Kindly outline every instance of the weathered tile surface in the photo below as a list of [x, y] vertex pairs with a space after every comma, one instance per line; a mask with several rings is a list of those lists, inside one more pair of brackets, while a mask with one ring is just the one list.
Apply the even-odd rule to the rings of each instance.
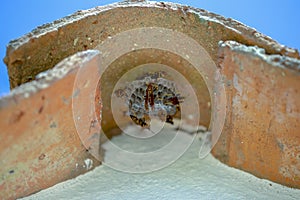
[[271, 180], [289, 186], [300, 188], [300, 61], [288, 57], [277, 55], [266, 55], [263, 49], [255, 47], [249, 47], [233, 42], [228, 41], [220, 44], [220, 66], [226, 87], [227, 103], [227, 113], [225, 125], [221, 136], [217, 144], [214, 148], [213, 154], [223, 162], [229, 165], [249, 172], [259, 177]]
[[[299, 148], [299, 110], [300, 106], [299, 87], [299, 51], [278, 44], [268, 37], [232, 19], [227, 19], [204, 10], [167, 3], [143, 2], [123, 2], [120, 3], [78, 12], [72, 15], [40, 27], [19, 39], [12, 41], [8, 46], [5, 61], [8, 67], [11, 88], [17, 87], [10, 95], [0, 100], [0, 140], [1, 144], [0, 149], [0, 191], [3, 198], [13, 198], [27, 195], [83, 173], [90, 169], [89, 163], [93, 162], [93, 167], [100, 163], [86, 149], [94, 150], [90, 145], [95, 144], [89, 140], [93, 133], [87, 132], [82, 142], [77, 134], [72, 114], [72, 97], [77, 96], [72, 92], [77, 70], [83, 66], [96, 66], [99, 58], [98, 52], [92, 51], [77, 54], [61, 62], [65, 58], [77, 52], [95, 48], [106, 39], [124, 31], [144, 27], [159, 27], [171, 29], [188, 35], [200, 44], [220, 69], [225, 79], [227, 102], [227, 116], [222, 135], [213, 152], [215, 156], [227, 164], [249, 172], [257, 176], [275, 181], [290, 186], [299, 188], [300, 167]], [[203, 118], [202, 124], [208, 126], [211, 118], [210, 97], [202, 76], [191, 76], [190, 63], [174, 54], [158, 50], [148, 49], [129, 53], [114, 61], [107, 71], [99, 86], [104, 107], [102, 114], [106, 117], [106, 125], [101, 127], [108, 130], [115, 127], [109, 107], [112, 87], [120, 76], [127, 70], [126, 66], [132, 67], [149, 62], [157, 62], [172, 66], [188, 77], [198, 92], [199, 107]], [[248, 46], [256, 46], [265, 49], [265, 53], [259, 53], [259, 49], [231, 42], [218, 46], [220, 40], [232, 40]], [[85, 71], [85, 77], [98, 76], [93, 72]], [[34, 80], [38, 73], [54, 68]], [[100, 100], [100, 91], [93, 100]], [[100, 116], [99, 104], [96, 114]], [[102, 84], [112, 85], [107, 87]], [[53, 68], [60, 61], [59, 65]]]
[[0, 139], [1, 143], [0, 148], [0, 199], [13, 199], [18, 197], [25, 196], [51, 186], [57, 183], [74, 177], [80, 174], [84, 173], [100, 164], [86, 149], [83, 145], [79, 137], [75, 128], [72, 112], [73, 85], [76, 74], [79, 68], [88, 65], [95, 65], [97, 62], [97, 51], [88, 51], [77, 54], [63, 61], [52, 70], [44, 73], [38, 80], [25, 84], [20, 87], [13, 90], [9, 96], [0, 99], [0, 128], [1, 126]]

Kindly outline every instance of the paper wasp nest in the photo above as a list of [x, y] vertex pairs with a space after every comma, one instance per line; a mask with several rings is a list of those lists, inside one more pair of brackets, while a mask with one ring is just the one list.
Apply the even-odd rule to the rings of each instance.
[[131, 118], [134, 123], [143, 127], [149, 127], [151, 118], [157, 118], [168, 123], [173, 124], [173, 117], [180, 112], [180, 103], [183, 102], [183, 98], [176, 90], [175, 83], [166, 79], [162, 78], [164, 73], [165, 72], [156, 72], [154, 73], [147, 73], [142, 77], [134, 81], [129, 84], [124, 89], [120, 89], [116, 91], [116, 95], [119, 97], [125, 98], [128, 106], [128, 111], [126, 114]]

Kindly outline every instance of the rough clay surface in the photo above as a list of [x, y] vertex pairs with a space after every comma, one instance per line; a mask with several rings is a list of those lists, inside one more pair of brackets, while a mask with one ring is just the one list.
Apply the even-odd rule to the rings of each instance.
[[213, 155], [228, 165], [247, 171], [259, 177], [271, 180], [291, 187], [300, 188], [300, 137], [299, 133], [300, 125], [300, 97], [299, 86], [300, 74], [299, 70], [300, 66], [300, 60], [278, 55], [266, 55], [263, 49], [256, 47], [250, 47], [231, 41], [220, 43], [219, 56], [219, 66], [224, 82], [226, 92], [227, 104], [226, 121], [220, 137], [217, 144], [214, 148]]
[[[202, 144], [197, 136], [192, 145], [179, 160], [167, 167], [161, 170], [145, 174], [133, 174], [116, 171], [104, 165], [98, 167], [86, 174], [65, 182], [56, 185], [50, 188], [23, 199], [25, 200], [36, 199], [142, 199], [140, 200], [149, 199], [284, 199], [288, 200], [297, 199], [300, 195], [300, 190], [290, 188], [265, 180], [257, 178], [249, 174], [233, 168], [228, 167], [217, 160], [210, 154], [204, 159], [198, 159], [199, 146]], [[123, 134], [111, 140], [116, 144], [122, 145], [123, 148], [127, 148], [133, 151], [145, 148], [134, 144], [134, 148]], [[182, 132], [180, 136], [184, 140], [185, 137], [193, 137]], [[156, 149], [155, 143], [151, 143], [149, 147], [152, 145], [152, 149]], [[124, 165], [128, 164], [127, 160], [123, 160]], [[110, 152], [108, 148], [108, 154], [112, 154], [115, 152]], [[168, 131], [168, 134], [175, 134]], [[157, 143], [161, 143], [161, 139]]]
[[[32, 154], [32, 160], [41, 159], [44, 165], [40, 165], [33, 174], [39, 176], [36, 171], [49, 168], [47, 161], [48, 157], [40, 153], [41, 149], [39, 143], [27, 139], [32, 137], [32, 127], [39, 127], [45, 131], [44, 126], [52, 129], [47, 135], [53, 140], [53, 134], [58, 134], [57, 138], [63, 136], [61, 148], [65, 150], [64, 137], [71, 136], [76, 142], [76, 148], [71, 150], [76, 154], [85, 150], [70, 128], [71, 120], [71, 107], [69, 100], [72, 96], [71, 90], [74, 77], [71, 72], [68, 80], [62, 78], [66, 72], [58, 68], [40, 75], [33, 81], [37, 74], [51, 68], [63, 59], [79, 51], [94, 48], [104, 40], [111, 36], [126, 30], [146, 26], [155, 26], [169, 28], [185, 33], [195, 39], [205, 48], [217, 64], [218, 60], [218, 48], [223, 47], [218, 45], [219, 40], [235, 40], [246, 45], [255, 45], [261, 48], [241, 46], [234, 42], [225, 43], [230, 47], [230, 51], [235, 52], [239, 55], [229, 53], [227, 63], [223, 65], [226, 69], [236, 65], [236, 75], [228, 74], [225, 70], [222, 74], [227, 75], [228, 97], [234, 97], [227, 102], [235, 102], [234, 107], [229, 114], [237, 118], [228, 118], [226, 137], [219, 149], [219, 159], [230, 165], [250, 172], [260, 177], [268, 178], [286, 185], [288, 180], [290, 186], [299, 187], [299, 105], [299, 60], [299, 54], [297, 50], [291, 49], [277, 43], [270, 38], [232, 19], [227, 19], [200, 9], [169, 3], [145, 2], [128, 3], [125, 2], [78, 12], [55, 22], [40, 27], [19, 39], [13, 41], [8, 45], [6, 61], [9, 69], [10, 79], [12, 88], [29, 81], [31, 83], [22, 85], [14, 90], [10, 95], [0, 100], [0, 110], [3, 115], [2, 119], [11, 119], [1, 122], [6, 124], [6, 135], [0, 135], [9, 147], [15, 142], [14, 137], [19, 142], [35, 149], [34, 156], [31, 149], [15, 144], [19, 151], [11, 151], [2, 144], [3, 154], [13, 161], [1, 171], [3, 179], [8, 177], [11, 181], [8, 187], [6, 182], [0, 186], [7, 189], [5, 193], [11, 195], [11, 191], [15, 191], [19, 195], [28, 194], [49, 186], [44, 176], [40, 185], [33, 181], [24, 187], [26, 180], [23, 176], [29, 177], [22, 171], [11, 171], [17, 157], [5, 152], [19, 155], [18, 163], [23, 168], [31, 165], [25, 164], [20, 160], [30, 158], [25, 149]], [[219, 163], [208, 157], [203, 164], [192, 167], [191, 157], [187, 157], [179, 167], [180, 169], [155, 176], [145, 183], [141, 180], [147, 175], [136, 178], [137, 188], [127, 195], [142, 194], [138, 192], [143, 187], [155, 196], [158, 192], [153, 190], [152, 185], [161, 187], [188, 179], [183, 185], [175, 185], [170, 189], [164, 189], [167, 194], [180, 196], [192, 185], [185, 197], [199, 191], [203, 194], [211, 194], [230, 195], [230, 188], [243, 197], [245, 188], [249, 189], [249, 183], [236, 181], [226, 182], [215, 175], [215, 179], [207, 174], [220, 170], [211, 167], [212, 163]], [[110, 178], [119, 176], [125, 179], [124, 175], [114, 172], [109, 173], [107, 167], [101, 167], [96, 170], [99, 175], [92, 175], [101, 181], [106, 176], [112, 184], [94, 183], [103, 187], [87, 188], [93, 191], [103, 192], [113, 185], [114, 180]], [[275, 185], [255, 188], [255, 184], [261, 186], [259, 182], [254, 181], [252, 191], [260, 193], [264, 197], [275, 195], [277, 191], [282, 194], [284, 199], [290, 197], [290, 191], [299, 191], [285, 189], [272, 191]], [[56, 167], [51, 168], [51, 178], [57, 178], [56, 173], [63, 177], [69, 170], [64, 161], [64, 172]], [[84, 163], [84, 172], [92, 166], [91, 161], [84, 159], [90, 156], [87, 152], [81, 153], [82, 156], [76, 159]], [[78, 191], [82, 191], [84, 195], [90, 194], [79, 188], [77, 181], [83, 178], [78, 178], [70, 182]], [[52, 181], [50, 185], [74, 176], [79, 175], [79, 170], [61, 179]], [[52, 125], [53, 118], [42, 119], [49, 114], [54, 115], [61, 125]], [[41, 137], [40, 131], [34, 131], [41, 142], [49, 145], [49, 140]], [[51, 147], [59, 152], [52, 157], [53, 162], [59, 159], [62, 153], [58, 148]], [[61, 189], [64, 194], [72, 194], [69, 186], [63, 185]], [[44, 108], [41, 100], [47, 99], [49, 95], [54, 98]], [[253, 70], [257, 65], [270, 72], [265, 74], [258, 70]], [[216, 181], [208, 184], [213, 185], [213, 189], [203, 187], [211, 179]], [[247, 98], [248, 88], [250, 93], [248, 104], [240, 97]], [[23, 139], [14, 134], [24, 133], [26, 128], [26, 135]], [[76, 160], [72, 160], [68, 163], [77, 169]], [[163, 179], [160, 186], [156, 180], [160, 180], [160, 176], [168, 178]], [[244, 80], [250, 81], [255, 86], [251, 88]], [[251, 65], [241, 64], [253, 59]], [[202, 172], [203, 165], [211, 166]], [[228, 173], [225, 169], [219, 173], [224, 175]], [[203, 177], [207, 177], [205, 184], [201, 182]], [[219, 188], [214, 185], [225, 185], [225, 188]], [[46, 125], [36, 126], [37, 121]], [[231, 181], [233, 175], [228, 171], [229, 177]], [[172, 193], [173, 189], [182, 192], [178, 193]], [[59, 132], [52, 128], [62, 128]], [[127, 181], [132, 182], [132, 174]], [[122, 184], [119, 179], [115, 185]], [[201, 173], [195, 177], [192, 173]], [[259, 198], [252, 192], [253, 198]], [[74, 141], [67, 145], [74, 146]], [[257, 163], [264, 167], [259, 169]], [[258, 102], [261, 108], [255, 107]], [[50, 192], [47, 196], [56, 195]], [[164, 173], [164, 169], [156, 173]], [[128, 183], [121, 187], [129, 187]], [[205, 193], [202, 187], [206, 190], [211, 192]], [[273, 104], [277, 101], [283, 104]], [[272, 104], [279, 106], [271, 108]], [[41, 113], [41, 118], [35, 117]], [[131, 188], [125, 188], [127, 193]], [[28, 116], [29, 111], [34, 114]], [[188, 166], [192, 170], [185, 170]], [[107, 84], [113, 81], [108, 79]], [[276, 123], [281, 120], [285, 123]], [[27, 110], [25, 116], [23, 110]], [[285, 95], [290, 95], [288, 99]], [[68, 190], [64, 191], [65, 186]]]
[[203, 45], [214, 60], [217, 61], [217, 43], [221, 40], [234, 40], [247, 45], [256, 45], [265, 49], [268, 54], [277, 54], [284, 55], [296, 58], [300, 58], [298, 51], [279, 44], [275, 41], [251, 28], [244, 25], [232, 19], [227, 19], [221, 16], [199, 9], [172, 3], [168, 3], [147, 1], [148, 2], [122, 2], [77, 12], [69, 16], [37, 28], [31, 32], [18, 39], [11, 41], [8, 46], [6, 56], [4, 60], [8, 67], [11, 88], [18, 86], [25, 82], [33, 80], [35, 75], [52, 67], [66, 57], [70, 56], [76, 52], [94, 48], [110, 36], [114, 35], [123, 31], [143, 27], [163, 27], [182, 32], [190, 36]]
[[79, 52], [74, 55], [67, 58], [66, 58], [56, 65], [55, 68], [40, 73], [36, 76], [35, 80], [28, 83], [23, 84], [16, 88], [11, 91], [8, 95], [4, 96], [0, 99], [0, 108], [5, 106], [7, 104], [3, 103], [8, 100], [8, 101], [13, 97], [15, 98], [17, 95], [19, 99], [28, 98], [32, 95], [43, 89], [50, 87], [54, 82], [59, 80], [63, 78], [69, 73], [73, 70], [77, 69], [83, 64], [81, 63], [85, 63], [98, 54], [99, 54], [99, 51], [95, 50], [88, 50], [83, 52]]
[[289, 69], [293, 70], [297, 72], [300, 72], [300, 60], [291, 57], [279, 55], [278, 54], [272, 55], [267, 55], [265, 49], [257, 47], [258, 46], [249, 46], [243, 45], [235, 41], [220, 41], [219, 44], [220, 47], [225, 48], [223, 47], [228, 47], [233, 51], [245, 53], [257, 57], [261, 59], [265, 62], [275, 67], [278, 67], [284, 69]]
[[73, 85], [77, 70], [81, 67], [94, 64], [99, 51], [92, 51], [80, 52], [64, 60], [58, 65], [51, 70], [39, 75], [37, 80], [25, 84], [15, 89], [7, 96], [0, 99], [0, 139], [1, 143], [0, 148], [0, 199], [13, 199], [31, 194], [53, 185], [59, 182], [75, 177], [87, 171], [100, 164], [84, 147], [77, 133], [74, 123], [72, 112]]
[[[287, 52], [287, 54], [297, 54], [297, 50], [290, 48], [284, 46], [277, 43], [269, 37], [260, 33], [253, 29], [233, 19], [229, 18], [227, 19], [219, 15], [204, 10], [169, 2], [143, 1], [124, 1], [119, 3], [115, 3], [107, 6], [101, 6], [91, 9], [79, 11], [71, 15], [59, 20], [57, 20], [51, 23], [40, 26], [28, 34], [19, 39], [14, 40], [10, 42], [10, 46], [15, 50], [20, 46], [27, 42], [33, 38], [38, 38], [43, 35], [48, 33], [48, 32], [56, 30], [65, 25], [71, 23], [73, 23], [83, 18], [90, 16], [97, 15], [101, 12], [115, 8], [137, 7], [152, 8], [163, 8], [173, 10], [177, 10], [194, 13], [201, 19], [217, 23], [225, 26], [230, 29], [231, 29], [240, 34], [242, 34], [245, 32], [252, 31], [253, 36], [276, 49], [277, 50], [285, 49]], [[297, 56], [299, 57], [299, 52]]]

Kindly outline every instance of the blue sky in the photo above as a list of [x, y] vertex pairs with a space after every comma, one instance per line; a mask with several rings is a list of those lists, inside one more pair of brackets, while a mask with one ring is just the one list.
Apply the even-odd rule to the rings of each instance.
[[[175, 2], [190, 5], [196, 7], [202, 8], [215, 13], [238, 20], [247, 25], [255, 28], [259, 31], [271, 37], [275, 40], [285, 45], [300, 49], [300, 11], [299, 13], [300, 4], [299, 0], [272, 1], [252, 0], [201, 0], [188, 1], [180, 0], [172, 0]], [[63, 17], [79, 10], [91, 8], [99, 5], [103, 5], [115, 2], [111, 0], [10, 0], [4, 0], [1, 7], [0, 18], [0, 96], [5, 93], [9, 93], [9, 85], [6, 67], [2, 60], [5, 56], [6, 46], [10, 40], [15, 39], [29, 32], [37, 26], [44, 24]]]

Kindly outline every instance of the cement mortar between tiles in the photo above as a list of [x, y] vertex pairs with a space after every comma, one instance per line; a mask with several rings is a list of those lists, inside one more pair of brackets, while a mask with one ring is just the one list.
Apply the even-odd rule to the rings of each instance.
[[[240, 199], [297, 199], [300, 195], [300, 190], [289, 188], [272, 182], [267, 180], [257, 178], [249, 174], [233, 168], [228, 167], [217, 160], [210, 154], [204, 159], [198, 159], [198, 153], [201, 142], [197, 136], [194, 142], [181, 158], [174, 163], [164, 169], [144, 174], [134, 174], [126, 173], [114, 170], [104, 165], [98, 167], [86, 174], [65, 182], [59, 184], [23, 199], [27, 200], [32, 199], [143, 199]], [[112, 139], [115, 144], [121, 144], [129, 148], [133, 148], [124, 135], [121, 135]], [[185, 135], [182, 133], [178, 137], [193, 137], [190, 135]], [[112, 154], [115, 152], [110, 152], [108, 148], [108, 154]], [[124, 165], [128, 164], [124, 159]], [[172, 131], [167, 134], [174, 134]], [[151, 144], [155, 147], [154, 143]], [[140, 148], [136, 146], [134, 148]]]

